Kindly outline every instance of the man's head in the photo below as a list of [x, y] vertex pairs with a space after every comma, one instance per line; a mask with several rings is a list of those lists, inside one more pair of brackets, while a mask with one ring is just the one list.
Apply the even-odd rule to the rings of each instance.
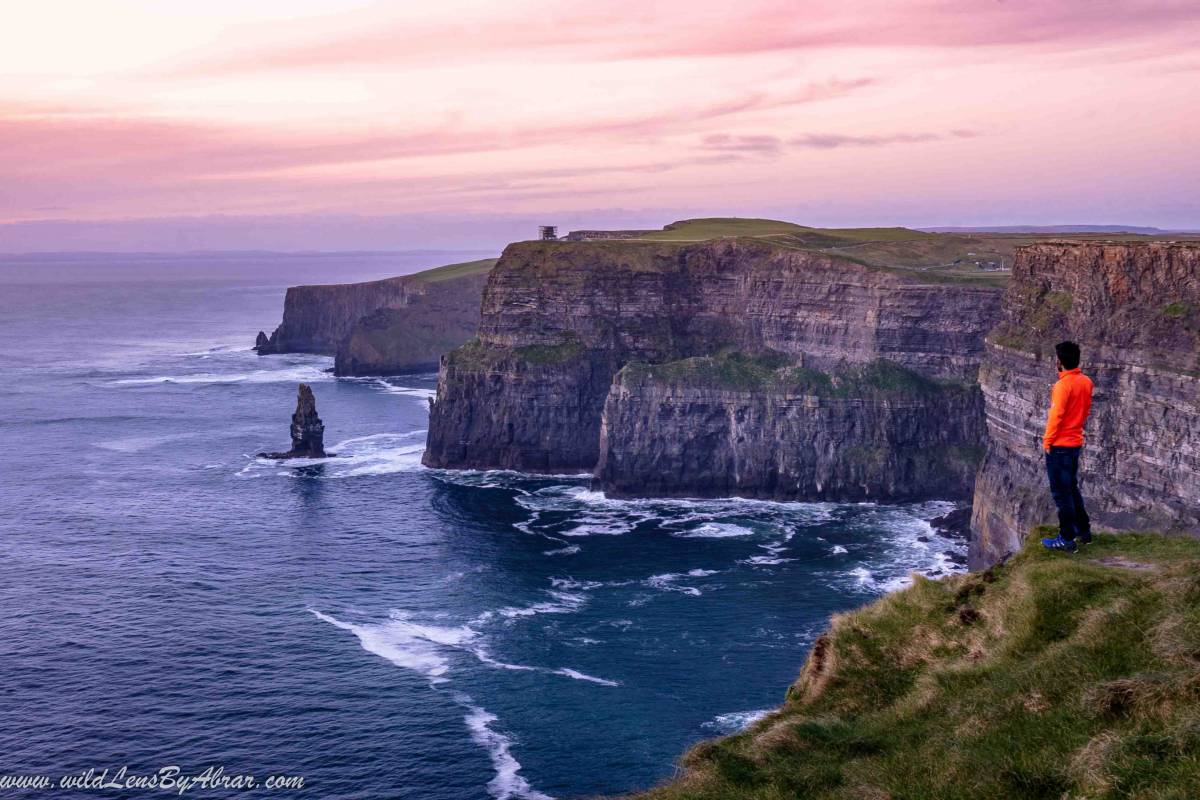
[[1080, 361], [1080, 350], [1079, 345], [1071, 341], [1064, 341], [1059, 343], [1054, 347], [1060, 367], [1067, 370], [1078, 368]]

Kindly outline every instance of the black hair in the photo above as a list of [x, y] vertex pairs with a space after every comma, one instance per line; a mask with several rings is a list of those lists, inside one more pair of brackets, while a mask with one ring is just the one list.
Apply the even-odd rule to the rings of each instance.
[[1055, 351], [1058, 359], [1065, 369], [1073, 369], [1079, 366], [1080, 360], [1080, 349], [1079, 345], [1071, 341], [1064, 341], [1059, 343], [1055, 347]]

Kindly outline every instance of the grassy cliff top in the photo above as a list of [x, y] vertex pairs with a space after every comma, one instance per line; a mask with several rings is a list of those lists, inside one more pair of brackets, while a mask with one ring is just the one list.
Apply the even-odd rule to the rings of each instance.
[[[967, 232], [937, 233], [897, 227], [841, 228], [817, 228], [776, 220], [749, 218], [700, 218], [674, 222], [657, 231], [627, 231], [624, 238], [609, 240], [587, 240], [591, 245], [602, 244], [634, 250], [632, 243], [687, 244], [728, 237], [767, 242], [779, 247], [813, 252], [900, 274], [918, 282], [939, 283], [962, 283], [988, 287], [1006, 286], [1016, 249], [1024, 245], [1042, 242], [1063, 242], [1064, 234], [1060, 232]], [[1135, 234], [1093, 233], [1070, 234], [1073, 241], [1108, 242], [1150, 241], [1164, 237], [1149, 237]]]
[[427, 283], [435, 283], [469, 276], [486, 274], [498, 262], [497, 258], [484, 259], [447, 265], [426, 270], [407, 276], [415, 280]]
[[679, 221], [666, 225], [662, 231], [644, 234], [641, 239], [655, 241], [700, 241], [714, 238], [743, 236], [758, 237], [792, 237], [815, 241], [828, 239], [833, 243], [844, 239], [847, 243], [871, 241], [906, 241], [931, 238], [937, 235], [899, 227], [884, 228], [836, 229], [815, 228], [782, 221], [752, 218], [700, 218]]
[[[650, 245], [678, 247], [724, 238], [763, 243], [784, 249], [805, 251], [874, 268], [898, 272], [913, 280], [932, 283], [970, 283], [986, 286], [1001, 286], [1007, 281], [1008, 271], [997, 268], [1009, 266], [1015, 247], [1036, 237], [935, 234], [898, 227], [846, 228], [817, 228], [776, 220], [745, 218], [703, 218], [673, 222], [657, 232], [629, 231], [621, 238], [564, 242], [567, 247], [591, 246], [626, 252], [631, 263], [648, 260]], [[525, 242], [526, 248], [537, 243]]]
[[816, 644], [783, 707], [740, 734], [699, 744], [683, 758], [683, 777], [639, 796], [643, 800], [887, 798], [1140, 798], [1162, 800], [1200, 797], [1200, 542], [1152, 535], [1101, 535], [1079, 555], [1045, 552], [1035, 540], [1041, 530], [1004, 566], [938, 581], [917, 578], [914, 585], [852, 613], [839, 615]]

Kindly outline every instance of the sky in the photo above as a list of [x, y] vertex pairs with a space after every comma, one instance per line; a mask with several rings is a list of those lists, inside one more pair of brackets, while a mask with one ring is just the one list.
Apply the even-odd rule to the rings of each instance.
[[765, 216], [820, 226], [1118, 223], [1200, 230], [1200, 3], [1195, 0], [722, 0], [504, 0], [252, 0], [0, 0], [0, 251], [66, 250], [487, 248], [532, 235], [536, 223], [573, 227], [658, 226], [688, 216]]

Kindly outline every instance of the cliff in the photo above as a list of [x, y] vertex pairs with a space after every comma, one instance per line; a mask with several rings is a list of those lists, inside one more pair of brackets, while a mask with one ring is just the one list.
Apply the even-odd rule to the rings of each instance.
[[1054, 343], [1068, 338], [1081, 343], [1084, 372], [1094, 380], [1096, 392], [1081, 467], [1082, 491], [1095, 524], [1115, 530], [1157, 530], [1200, 533], [1200, 341], [1200, 245], [1158, 242], [1129, 244], [1049, 243], [1027, 246], [1018, 253], [1000, 324], [987, 340], [987, 350], [980, 376], [988, 433], [988, 449], [976, 484], [970, 562], [980, 568], [1015, 549], [1031, 525], [1053, 520], [1053, 506], [1046, 491], [1040, 440], [1055, 374]]
[[[559, 243], [529, 242], [510, 245], [487, 280], [477, 338], [443, 359], [425, 457], [427, 466], [562, 472], [596, 471], [597, 485], [618, 494], [652, 491], [673, 494], [739, 494], [776, 497], [895, 498], [965, 492], [978, 451], [981, 404], [973, 383], [986, 333], [998, 314], [999, 291], [986, 285], [958, 283], [915, 271], [880, 269], [840, 255], [758, 239], [734, 238], [694, 242], [604, 241]], [[685, 387], [672, 383], [670, 362], [723, 355], [776, 359], [787, 374], [768, 393], [723, 385], [718, 374], [694, 373]], [[720, 440], [726, 465], [737, 465], [739, 477], [723, 481], [715, 473], [690, 470]], [[899, 381], [881, 393], [866, 380], [845, 380], [852, 368], [867, 364]], [[801, 374], [837, 391], [814, 390], [788, 382]], [[702, 408], [707, 422], [699, 426], [693, 414]], [[663, 370], [639, 371], [639, 365], [665, 365]], [[793, 410], [778, 420], [773, 412], [785, 406]], [[943, 430], [921, 430], [940, 418]], [[945, 455], [920, 452], [943, 445]]]
[[487, 274], [496, 260], [490, 259], [442, 267], [411, 275], [361, 283], [290, 287], [285, 296], [283, 321], [268, 338], [261, 332], [255, 346], [260, 354], [303, 352], [334, 355], [337, 375], [382, 375], [436, 368], [440, 355], [470, 339], [479, 318], [479, 301]]
[[972, 383], [931, 380], [886, 360], [829, 373], [794, 365], [787, 358], [748, 358], [724, 354], [651, 366], [631, 363], [619, 372], [607, 397], [602, 418], [596, 479], [610, 497], [733, 496], [781, 500], [798, 498], [860, 501], [877, 499], [970, 498], [984, 434], [981, 395]]
[[683, 757], [676, 779], [636, 797], [642, 800], [765, 800], [788, 797], [834, 800], [872, 798], [1182, 798], [1200, 796], [1200, 760], [1196, 759], [1200, 696], [1196, 690], [1196, 653], [1200, 651], [1200, 542], [1147, 535], [1101, 536], [1078, 557], [1042, 551], [1035, 538], [1014, 558], [985, 572], [932, 581], [917, 577], [914, 585], [852, 613], [835, 616], [827, 632], [816, 641], [783, 706], [739, 734], [695, 746]]

